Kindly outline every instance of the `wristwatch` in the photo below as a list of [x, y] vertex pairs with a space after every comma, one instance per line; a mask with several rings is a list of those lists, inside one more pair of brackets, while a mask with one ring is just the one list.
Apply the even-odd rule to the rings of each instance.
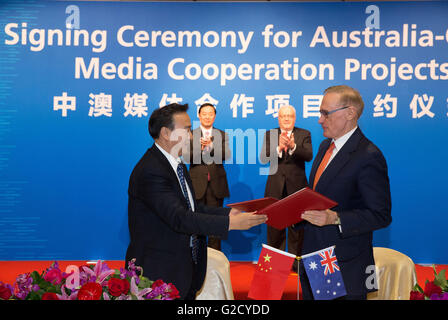
[[336, 216], [337, 216], [336, 220], [334, 222], [335, 225], [340, 225], [341, 223], [340, 217], [339, 216], [337, 212], [336, 211]]

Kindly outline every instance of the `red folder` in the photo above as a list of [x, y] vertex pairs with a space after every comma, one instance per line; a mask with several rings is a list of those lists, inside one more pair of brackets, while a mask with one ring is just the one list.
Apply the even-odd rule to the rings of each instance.
[[247, 201], [229, 204], [226, 206], [238, 209], [242, 211], [257, 211], [257, 214], [266, 214], [268, 218], [267, 224], [275, 228], [280, 230], [302, 221], [301, 215], [304, 211], [311, 210], [325, 210], [333, 207], [338, 204], [334, 201], [307, 187], [306, 187], [280, 200], [270, 197]]

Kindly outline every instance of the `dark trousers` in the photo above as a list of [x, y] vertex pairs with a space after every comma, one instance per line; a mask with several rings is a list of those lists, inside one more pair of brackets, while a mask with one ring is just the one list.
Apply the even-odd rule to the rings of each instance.
[[[297, 255], [295, 256], [300, 256], [301, 254], [303, 242], [303, 229], [301, 228], [294, 230], [291, 226], [286, 229], [279, 230], [274, 228], [270, 226], [267, 226], [267, 244], [275, 248], [285, 251], [286, 245], [286, 240], [288, 245], [288, 252]], [[297, 272], [297, 261], [296, 259], [293, 265], [293, 270]], [[286, 187], [284, 187], [282, 198], [288, 196], [286, 191]]]
[[188, 292], [184, 298], [184, 300], [195, 300], [198, 292], [202, 286], [203, 283], [199, 283], [199, 280], [197, 276], [198, 272], [197, 271], [197, 265], [191, 259], [192, 268], [193, 266], [192, 280], [190, 288]]
[[[203, 197], [199, 199], [197, 199], [197, 202], [199, 202], [208, 206], [215, 207], [222, 207], [223, 205], [223, 199], [217, 198], [214, 194], [209, 181], [207, 186], [206, 191]], [[208, 247], [218, 250], [221, 250], [221, 239], [217, 237], [209, 236], [208, 239]]]

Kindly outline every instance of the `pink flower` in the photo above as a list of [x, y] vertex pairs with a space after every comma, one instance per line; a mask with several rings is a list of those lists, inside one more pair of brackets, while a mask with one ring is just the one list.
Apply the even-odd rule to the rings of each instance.
[[100, 284], [102, 284], [104, 280], [111, 275], [115, 273], [115, 270], [111, 269], [108, 268], [106, 264], [103, 264], [101, 260], [98, 260], [93, 270], [89, 267], [85, 266], [82, 267], [83, 271], [87, 274], [89, 280], [87, 281], [94, 281]]
[[62, 273], [60, 269], [52, 268], [54, 269], [50, 269], [44, 276], [44, 279], [49, 282], [53, 284], [60, 284], [63, 279], [63, 277]]

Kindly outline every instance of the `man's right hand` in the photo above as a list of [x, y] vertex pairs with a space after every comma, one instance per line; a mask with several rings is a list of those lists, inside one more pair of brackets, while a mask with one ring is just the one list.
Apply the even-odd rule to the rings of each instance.
[[290, 141], [290, 139], [288, 137], [286, 132], [283, 132], [279, 137], [279, 149], [286, 152], [288, 149], [288, 145]]
[[239, 210], [233, 208], [229, 215], [229, 230], [246, 230], [251, 228], [255, 226], [267, 222], [267, 215], [262, 215], [256, 214], [256, 211], [252, 212], [242, 212]]

